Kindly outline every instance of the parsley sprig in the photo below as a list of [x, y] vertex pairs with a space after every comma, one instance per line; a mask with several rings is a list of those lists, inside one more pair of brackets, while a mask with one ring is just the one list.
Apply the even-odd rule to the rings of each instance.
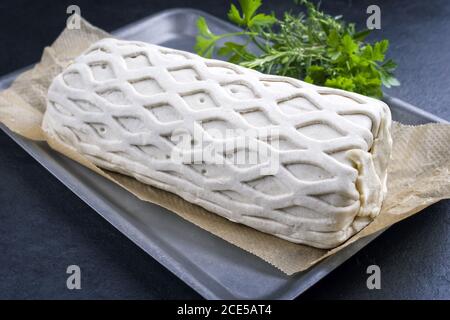
[[[293, 0], [298, 4], [305, 6], [307, 13], [293, 14], [287, 11], [280, 20], [273, 14], [258, 13], [262, 0], [239, 0], [240, 10], [232, 3], [228, 15], [229, 21], [242, 28], [242, 31], [223, 34], [214, 34], [209, 28], [205, 19], [201, 16], [197, 22], [198, 34], [196, 40], [195, 50], [200, 56], [211, 57], [215, 52], [231, 62], [266, 73], [298, 78], [314, 84], [342, 89], [376, 97], [382, 97], [382, 85], [388, 87], [400, 85], [393, 73], [397, 65], [392, 59], [385, 60], [389, 44], [388, 40], [370, 43], [365, 40], [370, 33], [369, 29], [357, 32], [354, 24], [343, 21], [341, 16], [334, 17], [323, 12], [308, 0]], [[257, 47], [257, 54], [249, 49], [250, 45]], [[232, 41], [239, 36], [239, 42]]]

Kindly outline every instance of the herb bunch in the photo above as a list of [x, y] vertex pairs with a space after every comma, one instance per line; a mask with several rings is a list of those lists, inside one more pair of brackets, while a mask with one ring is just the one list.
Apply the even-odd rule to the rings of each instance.
[[[215, 34], [210, 30], [204, 17], [200, 17], [197, 22], [198, 34], [196, 40], [195, 51], [200, 55], [210, 58], [215, 53], [225, 58], [230, 62], [266, 73], [298, 78], [310, 83], [351, 91], [378, 98], [382, 97], [382, 85], [388, 87], [400, 85], [393, 73], [397, 65], [392, 59], [386, 60], [385, 56], [389, 46], [388, 40], [383, 40], [372, 44], [364, 40], [370, 34], [370, 30], [356, 31], [354, 24], [343, 21], [341, 16], [334, 17], [323, 12], [315, 5], [307, 0], [293, 0], [298, 4], [303, 5], [306, 9], [306, 13], [293, 14], [287, 11], [280, 20], [273, 14], [265, 14], [257, 11], [261, 6], [261, 0], [239, 0], [240, 10], [232, 3], [228, 15], [229, 21], [242, 28], [242, 31], [223, 34]], [[249, 46], [257, 46], [257, 54], [250, 51]], [[241, 38], [239, 42], [232, 41], [237, 37]]]

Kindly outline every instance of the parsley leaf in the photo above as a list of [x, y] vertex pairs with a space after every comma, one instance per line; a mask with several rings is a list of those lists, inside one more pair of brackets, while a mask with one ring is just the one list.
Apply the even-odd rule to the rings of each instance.
[[196, 44], [194, 50], [200, 55], [210, 58], [213, 52], [215, 44], [221, 37], [217, 36], [210, 31], [208, 26], [204, 17], [200, 17], [197, 21], [198, 34], [196, 38]]
[[[307, 82], [356, 92], [375, 97], [382, 97], [382, 85], [388, 87], [401, 85], [394, 75], [397, 64], [391, 59], [385, 60], [389, 45], [388, 39], [373, 43], [365, 41], [371, 30], [356, 31], [354, 24], [344, 22], [340, 16], [334, 17], [319, 10], [314, 4], [307, 0], [293, 0], [306, 8], [306, 13], [294, 14], [287, 12], [280, 18], [257, 11], [262, 5], [261, 0], [238, 0], [239, 6], [231, 4], [228, 14], [229, 20], [243, 29], [243, 31], [217, 35], [211, 32], [204, 17], [200, 17], [197, 22], [198, 33], [194, 50], [202, 56], [211, 57], [215, 52], [234, 63], [266, 73], [275, 74], [303, 79]], [[223, 41], [218, 40], [240, 36], [243, 42]], [[251, 44], [259, 49], [255, 55], [247, 48]]]

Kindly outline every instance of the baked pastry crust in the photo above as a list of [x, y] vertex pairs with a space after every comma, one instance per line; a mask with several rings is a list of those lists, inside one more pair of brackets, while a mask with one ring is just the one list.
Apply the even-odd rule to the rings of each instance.
[[[48, 92], [48, 103], [42, 126], [44, 130], [62, 143], [76, 150], [100, 167], [131, 176], [142, 182], [174, 193], [187, 200], [228, 219], [293, 242], [324, 248], [332, 248], [342, 243], [373, 220], [379, 214], [386, 189], [387, 168], [392, 144], [390, 133], [391, 119], [389, 108], [383, 102], [353, 93], [316, 86], [291, 78], [268, 75], [221, 61], [202, 58], [194, 54], [140, 42], [103, 39], [93, 45], [53, 80]], [[187, 134], [191, 142], [188, 146], [179, 144]], [[205, 150], [213, 156], [205, 158]], [[247, 159], [242, 164], [237, 159]]]

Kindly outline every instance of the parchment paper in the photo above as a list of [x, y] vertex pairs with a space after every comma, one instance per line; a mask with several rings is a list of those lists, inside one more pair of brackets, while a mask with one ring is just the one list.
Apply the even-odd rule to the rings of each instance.
[[385, 228], [405, 218], [442, 199], [450, 198], [450, 124], [431, 124], [419, 126], [407, 126], [397, 123], [393, 124], [393, 155], [388, 171], [388, 192], [381, 213], [373, 222], [342, 245], [332, 250], [324, 250], [292, 243], [227, 220], [202, 208], [192, 204], [171, 193], [143, 184], [130, 177], [100, 169], [74, 150], [59, 144], [57, 140], [41, 131], [42, 117], [46, 107], [46, 98], [47, 90], [53, 78], [65, 68], [71, 61], [94, 42], [110, 35], [82, 20], [80, 29], [65, 29], [55, 42], [44, 50], [41, 61], [31, 70], [25, 72], [19, 76], [10, 88], [0, 93], [0, 122], [4, 123], [10, 130], [30, 139], [47, 141], [51, 147], [120, 185], [141, 199], [164, 207], [217, 236], [259, 257], [289, 275], [305, 270], [326, 257], [337, 252], [351, 243]]

